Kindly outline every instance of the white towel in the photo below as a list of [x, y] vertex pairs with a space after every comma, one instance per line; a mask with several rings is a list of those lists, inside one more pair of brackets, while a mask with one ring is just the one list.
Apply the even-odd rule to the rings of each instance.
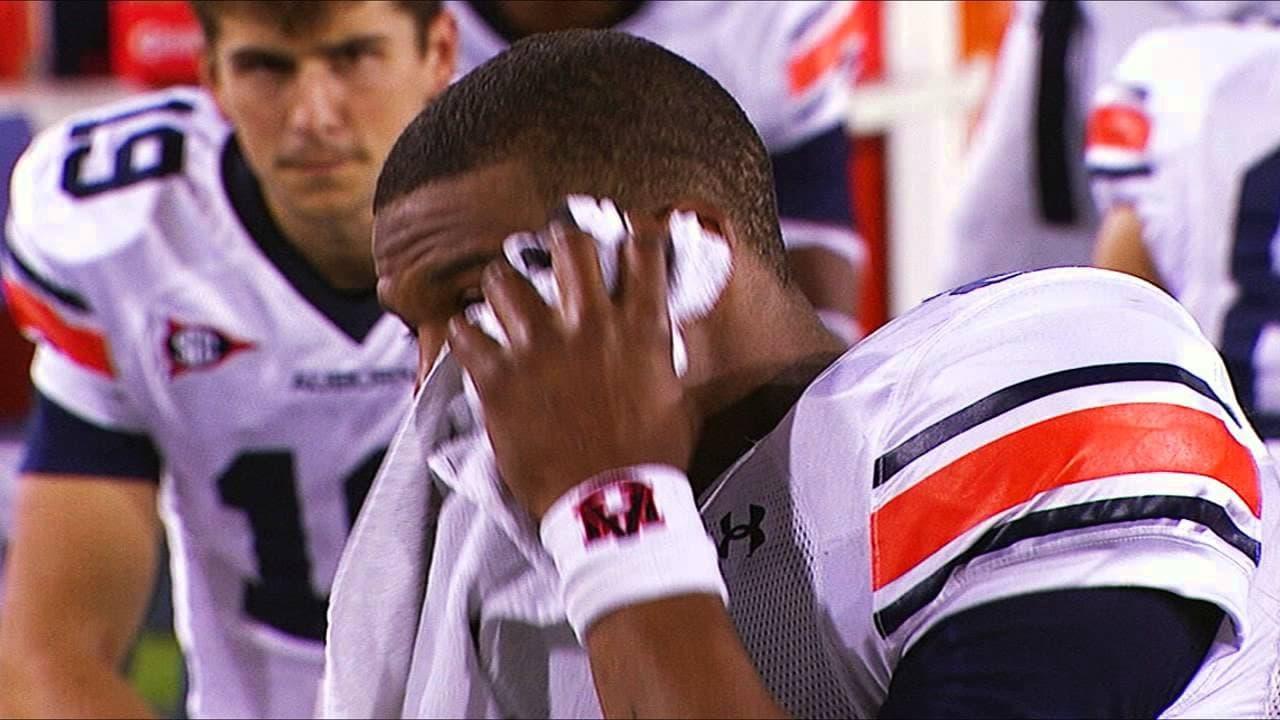
[[[726, 241], [701, 227], [696, 215], [692, 212], [674, 211], [668, 217], [668, 227], [671, 240], [668, 309], [672, 321], [673, 363], [677, 374], [683, 375], [688, 366], [680, 325], [706, 314], [717, 300], [727, 281], [731, 267], [730, 252]], [[611, 201], [576, 195], [566, 198], [565, 208], [573, 223], [596, 239], [599, 259], [606, 289], [611, 292], [616, 288], [621, 248], [629, 233], [630, 222]], [[504, 254], [510, 264], [529, 280], [544, 300], [554, 306], [557, 302], [557, 284], [550, 266], [550, 254], [544, 237], [534, 233], [519, 233], [506, 239], [503, 245]], [[505, 344], [507, 339], [487, 302], [468, 307], [466, 317], [492, 337]]]
[[[542, 547], [532, 518], [515, 504], [497, 476], [491, 447], [475, 422], [479, 407], [460, 369], [446, 353], [435, 365], [396, 435], [352, 531], [337, 572], [331, 596], [321, 711], [324, 717], [498, 716], [502, 713], [476, 663], [467, 616], [467, 578], [494, 571], [496, 551], [533, 567], [532, 615], [562, 618], [554, 566]], [[672, 253], [669, 307], [675, 328], [710, 311], [726, 283], [730, 269], [729, 250], [723, 239], [703, 232], [693, 214], [672, 213]], [[574, 196], [567, 205], [575, 223], [598, 239], [606, 286], [616, 288], [618, 253], [628, 225], [610, 202]], [[538, 236], [525, 234], [508, 238], [503, 248], [515, 268], [526, 275], [547, 303], [556, 303], [555, 280], [546, 262], [546, 248]], [[486, 304], [473, 311], [472, 320], [500, 341], [502, 333]], [[677, 337], [673, 347], [673, 366], [683, 371], [683, 344]], [[484, 512], [450, 513], [449, 503], [465, 503]], [[407, 692], [411, 683], [429, 685], [429, 692]], [[426, 606], [428, 577], [433, 578], [432, 603]], [[467, 523], [453, 522], [456, 517], [473, 518]]]
[[348, 539], [334, 582], [328, 612], [325, 671], [321, 691], [321, 715], [327, 717], [399, 717], [426, 584], [427, 561], [434, 549], [436, 520], [441, 509], [428, 468], [428, 452], [451, 435], [449, 404], [461, 393], [461, 375], [441, 362], [436, 365], [396, 435]]

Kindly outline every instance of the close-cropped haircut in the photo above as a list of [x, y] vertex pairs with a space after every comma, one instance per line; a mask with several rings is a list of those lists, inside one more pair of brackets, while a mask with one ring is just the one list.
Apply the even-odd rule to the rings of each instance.
[[374, 202], [375, 212], [426, 185], [504, 161], [516, 161], [530, 170], [537, 194], [550, 206], [568, 194], [581, 193], [613, 199], [623, 208], [664, 208], [683, 197], [696, 198], [723, 208], [738, 233], [785, 282], [787, 274], [777, 215], [770, 162], [762, 141], [739, 106], [714, 79], [684, 59], [648, 41], [614, 31], [576, 30], [530, 36], [466, 75], [437, 98], [408, 125], [391, 150], [378, 179]]
[[[277, 28], [286, 36], [293, 36], [310, 31], [329, 19], [345, 3], [323, 0], [188, 0], [200, 26], [207, 45], [212, 46], [218, 40], [221, 19], [229, 15], [240, 15], [267, 23]], [[425, 50], [428, 27], [441, 11], [442, 3], [438, 0], [395, 0], [396, 7], [410, 16], [417, 26], [419, 50]]]

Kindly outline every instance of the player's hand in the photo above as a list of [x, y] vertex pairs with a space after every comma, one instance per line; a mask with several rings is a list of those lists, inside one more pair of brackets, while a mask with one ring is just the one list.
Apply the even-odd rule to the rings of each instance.
[[663, 463], [686, 469], [696, 432], [683, 388], [672, 367], [672, 340], [667, 310], [666, 233], [657, 223], [648, 222], [623, 245], [618, 292], [611, 298], [602, 279], [594, 239], [559, 222], [548, 229], [553, 268], [559, 289], [559, 308], [548, 307], [530, 284], [501, 258], [488, 266], [482, 279], [482, 291], [510, 340], [505, 348], [458, 315], [450, 322], [449, 338], [453, 353], [476, 385], [501, 476], [517, 500], [538, 520], [561, 495], [588, 477], [609, 469], [644, 463]]

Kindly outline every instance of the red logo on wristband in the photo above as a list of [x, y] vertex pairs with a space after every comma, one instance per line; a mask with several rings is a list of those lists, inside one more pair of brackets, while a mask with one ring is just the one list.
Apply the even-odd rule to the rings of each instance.
[[652, 489], [648, 484], [632, 480], [615, 482], [596, 490], [579, 502], [577, 512], [583, 524], [585, 542], [589, 544], [606, 537], [621, 538], [636, 534], [646, 525], [662, 525], [663, 521], [654, 501]]

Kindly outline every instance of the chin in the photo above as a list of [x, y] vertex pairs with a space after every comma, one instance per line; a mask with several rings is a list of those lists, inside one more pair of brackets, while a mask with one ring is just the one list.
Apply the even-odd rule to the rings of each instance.
[[336, 219], [348, 217], [362, 209], [371, 207], [371, 199], [367, 190], [335, 185], [330, 187], [318, 188], [314, 186], [291, 193], [290, 202], [295, 211], [317, 219], [330, 218]]

